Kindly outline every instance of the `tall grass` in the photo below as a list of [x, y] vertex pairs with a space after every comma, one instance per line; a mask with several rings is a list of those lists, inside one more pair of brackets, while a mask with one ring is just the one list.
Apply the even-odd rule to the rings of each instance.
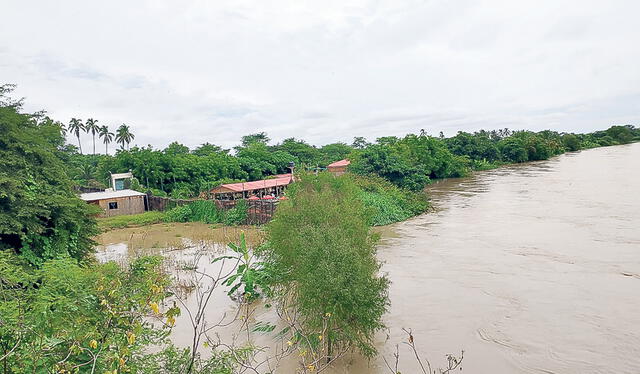
[[425, 212], [429, 206], [426, 193], [422, 191], [415, 192], [400, 188], [388, 181], [380, 177], [374, 176], [356, 176], [351, 176], [360, 190], [359, 196], [363, 203], [364, 207], [370, 211], [370, 224], [373, 226], [385, 225], [405, 220], [409, 218]]
[[105, 218], [100, 218], [97, 220], [98, 226], [101, 231], [106, 231], [120, 228], [142, 226], [163, 222], [165, 219], [165, 213], [157, 211], [150, 211], [141, 214], [129, 215], [123, 215]]
[[165, 219], [166, 222], [202, 222], [210, 224], [215, 223], [223, 223], [227, 225], [236, 225], [241, 224], [247, 219], [247, 203], [243, 200], [238, 201], [235, 207], [225, 212], [218, 208], [214, 202], [209, 200], [197, 200], [189, 204], [176, 207], [166, 212]]

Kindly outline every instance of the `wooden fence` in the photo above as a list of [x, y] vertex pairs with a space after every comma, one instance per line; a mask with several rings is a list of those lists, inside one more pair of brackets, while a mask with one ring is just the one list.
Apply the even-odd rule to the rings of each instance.
[[[243, 224], [248, 225], [260, 225], [268, 223], [272, 218], [275, 212], [277, 205], [277, 200], [245, 200], [248, 206], [247, 213], [247, 218]], [[150, 195], [147, 195], [146, 210], [163, 211], [169, 210], [177, 206], [181, 206], [191, 203], [196, 200], [191, 200], [175, 199]], [[224, 211], [234, 208], [239, 200], [214, 200], [217, 207]]]
[[146, 210], [151, 211], [164, 211], [172, 209], [177, 206], [187, 205], [195, 200], [188, 200], [167, 198], [167, 197], [154, 196], [150, 194], [147, 194], [147, 203]]
[[[243, 224], [248, 225], [260, 225], [268, 223], [272, 218], [275, 212], [277, 205], [277, 200], [245, 200], [248, 206], [247, 211], [247, 217]], [[235, 207], [239, 200], [228, 200], [226, 201], [216, 200], [216, 205], [222, 210], [226, 211]]]

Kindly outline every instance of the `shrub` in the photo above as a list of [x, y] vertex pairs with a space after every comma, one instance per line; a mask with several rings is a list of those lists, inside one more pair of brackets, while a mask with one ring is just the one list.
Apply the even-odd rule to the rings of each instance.
[[178, 206], [166, 212], [165, 219], [166, 222], [193, 222], [216, 223], [222, 222], [222, 214], [213, 201], [207, 200], [197, 200], [187, 205]]
[[381, 319], [388, 306], [388, 278], [379, 275], [380, 265], [375, 256], [375, 245], [377, 237], [372, 233], [368, 224], [370, 219], [361, 199], [361, 191], [351, 178], [336, 178], [326, 172], [315, 175], [303, 175], [297, 183], [291, 186], [288, 192], [290, 199], [281, 202], [274, 218], [266, 227], [268, 244], [261, 250], [273, 270], [274, 290], [282, 308], [297, 316], [302, 332], [311, 339], [300, 337], [301, 341], [317, 340], [317, 331], [324, 331], [326, 336], [319, 349], [327, 349], [328, 355], [357, 347], [364, 355], [371, 356], [376, 352], [373, 342], [375, 333], [385, 327]]
[[248, 203], [244, 200], [238, 200], [236, 204], [233, 208], [228, 210], [225, 215], [223, 220], [224, 224], [229, 225], [238, 225], [243, 223], [247, 219], [248, 213]]
[[369, 223], [374, 226], [383, 225], [401, 221], [411, 217], [425, 212], [428, 207], [427, 195], [423, 192], [415, 192], [400, 188], [388, 181], [380, 177], [374, 176], [353, 176], [344, 176], [344, 178], [352, 178], [356, 186], [361, 190], [359, 196], [365, 207], [369, 210], [370, 216]]
[[222, 218], [222, 214], [220, 210], [216, 205], [214, 201], [206, 200], [196, 200], [188, 205], [191, 212], [190, 221], [197, 221], [207, 223], [217, 223], [221, 222]]
[[182, 206], [178, 206], [166, 212], [165, 217], [165, 222], [189, 222], [191, 215], [191, 208], [187, 204]]

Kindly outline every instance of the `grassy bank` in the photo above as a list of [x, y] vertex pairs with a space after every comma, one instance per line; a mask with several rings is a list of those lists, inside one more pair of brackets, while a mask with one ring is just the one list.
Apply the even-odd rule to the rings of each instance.
[[131, 227], [136, 227], [165, 222], [201, 222], [209, 224], [223, 224], [229, 226], [236, 226], [242, 224], [245, 220], [247, 216], [247, 205], [245, 201], [238, 204], [233, 208], [226, 211], [219, 210], [213, 201], [203, 200], [197, 200], [192, 203], [174, 208], [165, 212], [151, 211], [140, 214], [130, 215], [124, 215], [97, 219], [99, 229], [103, 232], [116, 229]]
[[164, 222], [166, 214], [164, 212], [154, 211], [150, 211], [141, 214], [114, 216], [116, 217], [101, 218], [97, 219], [99, 230], [103, 232], [115, 229], [130, 227], [135, 227], [149, 225]]

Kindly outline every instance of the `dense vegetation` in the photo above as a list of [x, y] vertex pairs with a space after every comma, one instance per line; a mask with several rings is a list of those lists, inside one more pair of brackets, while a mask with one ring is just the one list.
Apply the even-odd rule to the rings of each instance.
[[[193, 150], [176, 142], [161, 150], [148, 146], [125, 149], [123, 141], [115, 155], [81, 155], [71, 145], [61, 149], [73, 178], [77, 184], [89, 187], [106, 187], [110, 173], [132, 171], [137, 178], [132, 188], [151, 192], [156, 195], [183, 198], [196, 197], [205, 191], [223, 183], [254, 180], [271, 177], [277, 174], [288, 172], [290, 162], [294, 162], [300, 170], [319, 170], [331, 162], [346, 158], [352, 161], [349, 170], [361, 178], [357, 183], [363, 189], [359, 196], [366, 206], [377, 212], [371, 217], [371, 224], [380, 225], [399, 221], [423, 212], [427, 208], [426, 197], [408, 193], [420, 191], [434, 179], [461, 177], [474, 170], [486, 170], [508, 163], [544, 160], [561, 153], [602, 146], [622, 144], [640, 140], [640, 129], [632, 126], [613, 126], [606, 130], [587, 134], [560, 133], [548, 130], [539, 132], [502, 130], [480, 131], [473, 133], [461, 132], [450, 138], [429, 136], [422, 131], [418, 135], [410, 134], [403, 137], [382, 137], [371, 143], [360, 137], [354, 139], [353, 144], [337, 143], [316, 147], [298, 139], [290, 138], [272, 146], [266, 133], [248, 134], [233, 151], [206, 142]], [[189, 208], [181, 208], [172, 213], [175, 221], [189, 220]], [[204, 222], [225, 222], [224, 217], [212, 213]]]
[[[584, 135], [503, 130], [434, 138], [425, 134], [380, 138], [373, 145], [358, 137], [351, 146], [339, 143], [318, 148], [293, 138], [271, 146], [265, 133], [245, 136], [233, 154], [208, 143], [192, 151], [176, 142], [163, 150], [128, 146], [134, 138], [126, 124], [120, 127], [115, 137], [122, 147], [115, 155], [84, 155], [64, 140], [65, 131], [79, 139], [84, 131], [108, 145], [115, 136], [92, 120], [73, 119], [67, 127], [40, 113], [23, 113], [21, 103], [6, 96], [13, 87], [0, 86], [0, 309], [0, 370], [4, 373], [172, 373], [227, 374], [247, 371], [255, 361], [249, 360], [256, 347], [237, 347], [207, 338], [206, 333], [216, 334], [203, 315], [214, 288], [225, 285], [247, 313], [242, 320], [248, 335], [254, 327], [248, 325], [251, 303], [259, 294], [275, 304], [286, 328], [279, 332], [283, 358], [297, 351], [303, 373], [318, 371], [335, 358], [354, 348], [368, 356], [375, 355], [374, 334], [383, 328], [382, 317], [388, 306], [388, 280], [379, 274], [380, 264], [375, 257], [375, 240], [369, 225], [394, 222], [425, 211], [426, 196], [417, 192], [432, 179], [460, 176], [474, 169], [492, 168], [503, 163], [541, 160], [566, 151], [639, 141], [640, 131], [633, 126], [614, 126], [606, 130]], [[191, 294], [201, 302], [195, 314], [188, 311], [194, 338], [192, 347], [176, 347], [166, 340], [181, 311], [175, 304], [164, 303], [181, 289], [167, 273], [161, 257], [141, 257], [125, 265], [113, 263], [97, 264], [93, 257], [91, 236], [98, 231], [90, 208], [73, 193], [74, 185], [104, 185], [108, 173], [133, 170], [138, 178], [133, 187], [179, 196], [192, 196], [222, 181], [265, 177], [286, 171], [290, 161], [313, 168], [346, 157], [352, 160], [351, 174], [337, 179], [326, 173], [301, 173], [301, 179], [293, 185], [266, 230], [268, 241], [255, 258], [242, 236], [241, 244], [229, 246], [237, 255], [218, 257], [212, 261], [236, 261], [231, 273], [220, 278], [199, 272], [197, 264], [181, 266], [180, 271], [192, 271], [196, 278], [210, 277], [212, 286]], [[198, 221], [237, 224], [247, 216], [244, 204], [223, 214], [209, 201], [199, 201], [161, 214], [140, 215], [140, 220]], [[199, 355], [202, 344], [209, 350], [206, 358]], [[270, 332], [276, 327], [260, 325], [255, 327]]]
[[50, 119], [21, 113], [21, 102], [12, 100], [6, 97], [11, 88], [3, 85], [0, 90], [0, 251], [11, 250], [32, 265], [41, 265], [45, 260], [67, 255], [79, 260], [92, 250], [93, 244], [90, 238], [95, 232], [95, 222], [87, 216], [90, 208], [73, 193], [71, 181], [67, 175], [65, 165], [60, 156], [64, 140], [59, 127]]
[[606, 130], [585, 134], [560, 133], [548, 130], [538, 132], [502, 130], [480, 131], [474, 133], [460, 132], [450, 138], [429, 136], [422, 131], [418, 135], [410, 134], [404, 137], [382, 137], [371, 143], [360, 137], [354, 139], [353, 144], [337, 143], [316, 147], [298, 139], [290, 138], [272, 146], [265, 132], [244, 136], [240, 144], [232, 151], [206, 142], [193, 150], [176, 142], [161, 150], [150, 146], [125, 149], [124, 145], [113, 155], [83, 155], [75, 151], [75, 147], [68, 145], [62, 150], [74, 181], [80, 185], [106, 187], [110, 173], [132, 171], [144, 189], [153, 191], [157, 195], [179, 198], [195, 197], [204, 191], [223, 183], [261, 179], [288, 172], [289, 162], [294, 162], [300, 170], [315, 170], [340, 159], [349, 158], [352, 162], [349, 170], [360, 175], [377, 175], [404, 189], [419, 191], [433, 179], [465, 176], [471, 171], [494, 168], [502, 164], [541, 160], [566, 152], [602, 146], [624, 144], [640, 140], [640, 129], [633, 126], [615, 125]]
[[223, 223], [227, 225], [238, 225], [244, 223], [247, 217], [248, 204], [243, 200], [238, 201], [234, 207], [228, 210], [224, 211], [218, 208], [214, 202], [210, 200], [197, 200], [193, 202], [182, 206], [176, 207], [166, 212], [164, 219], [165, 222], [193, 222], [216, 223]]
[[375, 246], [376, 238], [369, 229], [370, 218], [359, 196], [361, 191], [350, 178], [335, 178], [326, 173], [304, 175], [290, 190], [290, 199], [281, 203], [274, 218], [267, 226], [268, 243], [264, 249], [264, 253], [273, 270], [273, 286], [277, 291], [277, 299], [285, 310], [292, 309], [291, 315], [297, 316], [301, 331], [317, 332], [311, 336], [296, 338], [327, 352], [328, 357], [352, 347], [357, 347], [364, 354], [370, 356], [376, 352], [373, 342], [374, 333], [383, 328], [382, 317], [388, 306], [388, 280], [379, 274], [380, 265], [375, 256]]

